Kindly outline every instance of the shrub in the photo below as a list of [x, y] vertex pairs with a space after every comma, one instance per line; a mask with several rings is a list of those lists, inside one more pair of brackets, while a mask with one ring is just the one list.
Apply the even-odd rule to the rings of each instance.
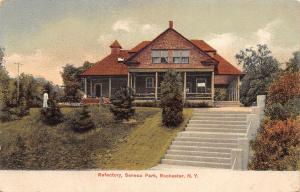
[[271, 83], [269, 87], [268, 102], [269, 104], [276, 103], [280, 103], [283, 105], [292, 99], [299, 98], [300, 94], [300, 74], [298, 73], [285, 73]]
[[249, 165], [249, 169], [262, 170], [282, 170], [291, 169], [296, 170], [298, 165], [297, 164], [297, 160], [299, 160], [299, 151], [296, 149], [299, 148], [300, 142], [299, 138], [300, 136], [300, 128], [298, 124], [293, 120], [289, 120], [282, 121], [281, 120], [275, 121], [266, 121], [263, 125], [255, 140], [251, 145], [254, 152], [254, 155]]
[[285, 105], [285, 109], [290, 113], [290, 117], [294, 119], [298, 116], [300, 115], [300, 97], [298, 98], [292, 99], [288, 101]]
[[208, 102], [194, 102], [196, 103], [188, 102], [187, 101], [184, 103], [184, 107], [191, 108], [206, 108], [211, 107]]
[[133, 102], [134, 100], [133, 93], [132, 89], [128, 88], [123, 88], [124, 87], [121, 88], [115, 92], [111, 99], [110, 111], [112, 112], [114, 116], [117, 121], [125, 120], [129, 120], [134, 114], [135, 110], [133, 108]]
[[61, 123], [63, 120], [63, 115], [56, 101], [56, 99], [55, 94], [52, 98], [51, 96], [50, 99], [48, 101], [48, 107], [46, 108], [42, 108], [41, 111], [41, 120], [46, 124], [51, 125], [55, 125]]
[[216, 101], [223, 101], [228, 99], [228, 92], [226, 88], [215, 88], [215, 92], [214, 99]]
[[265, 111], [266, 115], [270, 117], [271, 120], [285, 120], [290, 117], [289, 111], [287, 111], [285, 107], [281, 104], [279, 103], [275, 103], [270, 105], [265, 109]]
[[19, 105], [16, 109], [16, 113], [18, 117], [23, 117], [27, 115], [29, 115], [29, 108], [27, 104], [26, 100], [23, 96], [21, 99], [20, 97]]
[[87, 106], [84, 106], [80, 109], [75, 111], [73, 119], [72, 117], [68, 123], [68, 126], [72, 129], [77, 132], [84, 132], [92, 129], [95, 128], [95, 125], [91, 118], [90, 111], [89, 111]]
[[176, 71], [168, 71], [165, 75], [163, 80], [161, 84], [161, 98], [162, 118], [163, 124], [167, 126], [176, 126], [180, 124], [183, 120], [183, 105], [182, 90], [183, 88], [180, 74], [175, 72]]

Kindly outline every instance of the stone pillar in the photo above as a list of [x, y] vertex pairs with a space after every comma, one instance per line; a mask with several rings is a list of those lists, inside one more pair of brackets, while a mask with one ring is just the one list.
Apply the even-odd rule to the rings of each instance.
[[93, 96], [93, 90], [92, 79], [90, 79], [90, 95]]
[[155, 99], [157, 102], [158, 96], [158, 72], [155, 72]]
[[237, 101], [240, 101], [240, 76], [237, 76]]
[[111, 77], [109, 77], [109, 98], [111, 98]]
[[265, 108], [265, 105], [266, 95], [258, 95], [257, 98], [257, 106], [260, 107]]
[[183, 92], [183, 102], [185, 102], [186, 98], [186, 72], [184, 72], [184, 79]]

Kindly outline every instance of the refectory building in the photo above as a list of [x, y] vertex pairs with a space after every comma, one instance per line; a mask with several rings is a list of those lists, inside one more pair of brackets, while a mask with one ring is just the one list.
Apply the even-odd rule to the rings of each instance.
[[215, 89], [225, 89], [227, 95], [225, 100], [232, 101], [239, 101], [239, 83], [242, 72], [216, 52], [218, 51], [202, 40], [192, 40], [185, 37], [173, 28], [173, 23], [171, 20], [167, 29], [151, 41], [144, 41], [129, 50], [124, 50], [117, 40], [110, 45], [111, 53], [81, 74], [84, 82], [83, 90], [88, 98], [111, 97], [115, 90], [123, 86], [130, 86], [134, 91], [136, 100], [159, 100], [160, 96], [160, 83], [163, 79], [163, 75], [167, 70], [172, 69], [181, 73], [184, 87], [183, 88], [184, 99], [188, 101], [198, 102], [209, 101], [214, 102]]

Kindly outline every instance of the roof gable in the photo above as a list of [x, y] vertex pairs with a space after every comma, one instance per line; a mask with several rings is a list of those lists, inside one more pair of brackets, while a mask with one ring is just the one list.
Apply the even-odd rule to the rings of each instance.
[[[139, 54], [144, 50], [150, 46], [151, 46], [157, 42], [157, 41], [165, 36], [169, 33], [173, 33], [180, 37], [183, 40], [198, 50], [199, 53], [205, 57], [208, 62], [212, 62], [217, 63], [217, 61], [207, 53], [203, 50], [198, 47], [200, 46], [195, 45], [193, 42], [186, 38], [181, 34], [179, 32], [172, 28], [169, 28], [163, 32], [154, 39], [151, 41], [144, 41], [132, 49], [133, 54], [125, 61], [128, 63], [129, 63], [132, 61], [134, 61], [135, 57]], [[163, 49], [169, 48], [167, 47], [160, 47]], [[180, 48], [179, 46], [178, 48]], [[137, 52], [134, 52], [135, 51]]]

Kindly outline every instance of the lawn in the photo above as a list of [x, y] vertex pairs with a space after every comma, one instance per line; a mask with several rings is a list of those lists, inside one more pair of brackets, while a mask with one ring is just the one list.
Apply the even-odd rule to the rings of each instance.
[[[30, 115], [20, 120], [0, 124], [0, 143], [1, 147], [0, 156], [0, 169], [93, 169], [97, 168], [104, 169], [140, 169], [149, 168], [157, 164], [163, 155], [169, 144], [179, 130], [183, 130], [184, 124], [175, 129], [170, 129], [166, 128], [161, 125], [161, 114], [159, 108], [137, 108], [135, 116], [136, 122], [132, 123], [116, 123], [113, 118], [107, 107], [98, 107], [94, 106], [89, 108], [94, 122], [97, 128], [87, 133], [76, 133], [67, 126], [67, 120], [73, 115], [76, 108], [61, 108], [66, 120], [57, 126], [45, 126], [39, 119], [39, 109], [31, 109]], [[184, 111], [186, 121], [190, 116], [192, 111], [188, 109]]]

